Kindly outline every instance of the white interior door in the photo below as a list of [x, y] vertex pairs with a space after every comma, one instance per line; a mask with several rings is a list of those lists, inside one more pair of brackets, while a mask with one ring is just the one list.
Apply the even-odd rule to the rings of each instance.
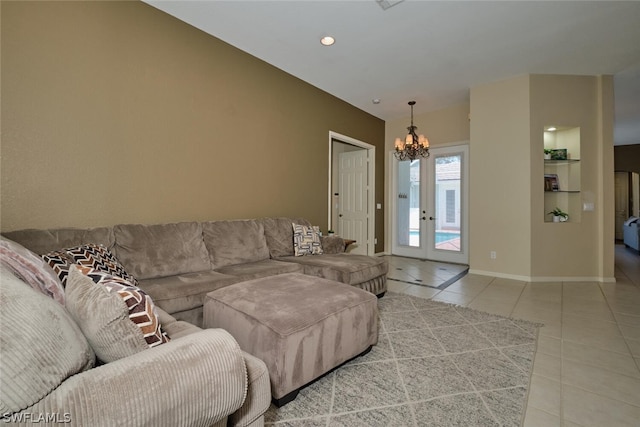
[[338, 221], [337, 234], [344, 238], [356, 240], [355, 244], [350, 247], [350, 253], [368, 255], [368, 178], [367, 149], [340, 153], [338, 157], [339, 168], [338, 173], [340, 200], [338, 206]]
[[394, 167], [392, 173], [395, 180], [395, 191], [392, 196], [395, 203], [392, 233], [392, 252], [398, 255], [447, 262], [468, 264], [468, 193], [468, 147], [465, 145], [430, 149], [430, 158], [400, 162], [393, 158]]

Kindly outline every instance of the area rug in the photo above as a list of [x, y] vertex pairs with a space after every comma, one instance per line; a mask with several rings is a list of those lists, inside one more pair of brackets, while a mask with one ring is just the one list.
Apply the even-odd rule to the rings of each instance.
[[521, 426], [524, 414], [537, 340], [538, 324], [494, 315], [427, 299], [389, 292], [379, 300], [380, 324], [379, 342], [370, 353], [350, 361], [302, 389], [295, 400], [279, 409], [272, 405], [265, 415], [265, 424], [283, 426], [439, 426]]

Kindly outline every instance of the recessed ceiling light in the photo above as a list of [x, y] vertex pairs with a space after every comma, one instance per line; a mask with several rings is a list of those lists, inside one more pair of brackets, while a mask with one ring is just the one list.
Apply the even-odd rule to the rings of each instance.
[[548, 127], [547, 130], [548, 131], [553, 132], [551, 131], [556, 131], [557, 129], [556, 127], [550, 126], [552, 127]]
[[372, 102], [374, 104], [380, 104], [381, 100], [377, 98], [375, 99], [373, 99]]
[[334, 44], [335, 43], [335, 39], [333, 37], [329, 36], [325, 36], [320, 39], [321, 44], [325, 46], [330, 46]]

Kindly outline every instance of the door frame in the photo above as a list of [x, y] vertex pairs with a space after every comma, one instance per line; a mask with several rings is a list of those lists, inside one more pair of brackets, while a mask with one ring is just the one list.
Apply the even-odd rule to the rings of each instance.
[[329, 131], [328, 146], [329, 144], [328, 157], [328, 184], [327, 223], [330, 230], [333, 226], [332, 221], [332, 211], [333, 197], [332, 190], [334, 165], [333, 164], [333, 141], [335, 140], [347, 144], [353, 145], [367, 150], [367, 163], [368, 167], [367, 180], [368, 196], [367, 205], [367, 242], [358, 242], [361, 243], [366, 243], [367, 249], [367, 255], [374, 255], [375, 251], [375, 153], [375, 146], [333, 131]]
[[[441, 149], [462, 152], [465, 158], [464, 166], [461, 172], [462, 185], [464, 189], [461, 195], [462, 216], [461, 221], [461, 237], [462, 251], [453, 253], [443, 250], [431, 249], [426, 246], [427, 234], [431, 234], [434, 239], [435, 233], [430, 231], [421, 234], [422, 240], [420, 248], [412, 249], [398, 255], [445, 262], [469, 264], [469, 173], [470, 153], [468, 140], [454, 143], [439, 145], [431, 148], [432, 153]], [[389, 164], [390, 202], [389, 206], [390, 230], [390, 249], [392, 254], [398, 252], [396, 243], [397, 235], [397, 165], [394, 152], [389, 151]], [[427, 183], [421, 190], [421, 210], [427, 210], [426, 216], [435, 215], [435, 213], [429, 213], [428, 210], [433, 208], [433, 194], [428, 193], [431, 189], [431, 183]], [[427, 180], [431, 180], [431, 171], [426, 163], [420, 167], [425, 169]], [[432, 225], [430, 223], [427, 228], [431, 229]]]

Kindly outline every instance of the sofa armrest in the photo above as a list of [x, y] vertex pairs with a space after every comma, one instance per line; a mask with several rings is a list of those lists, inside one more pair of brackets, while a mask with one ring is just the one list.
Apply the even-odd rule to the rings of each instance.
[[345, 240], [338, 236], [321, 236], [321, 242], [324, 253], [329, 254], [336, 254], [345, 252]]
[[152, 425], [156, 426], [195, 425], [211, 425], [236, 411], [244, 402], [247, 391], [247, 375], [243, 354], [234, 338], [227, 332], [221, 329], [207, 329], [87, 371], [70, 377], [42, 400], [24, 411], [32, 416], [40, 414], [58, 414], [59, 419], [66, 419], [72, 425], [108, 426], [119, 425]]

